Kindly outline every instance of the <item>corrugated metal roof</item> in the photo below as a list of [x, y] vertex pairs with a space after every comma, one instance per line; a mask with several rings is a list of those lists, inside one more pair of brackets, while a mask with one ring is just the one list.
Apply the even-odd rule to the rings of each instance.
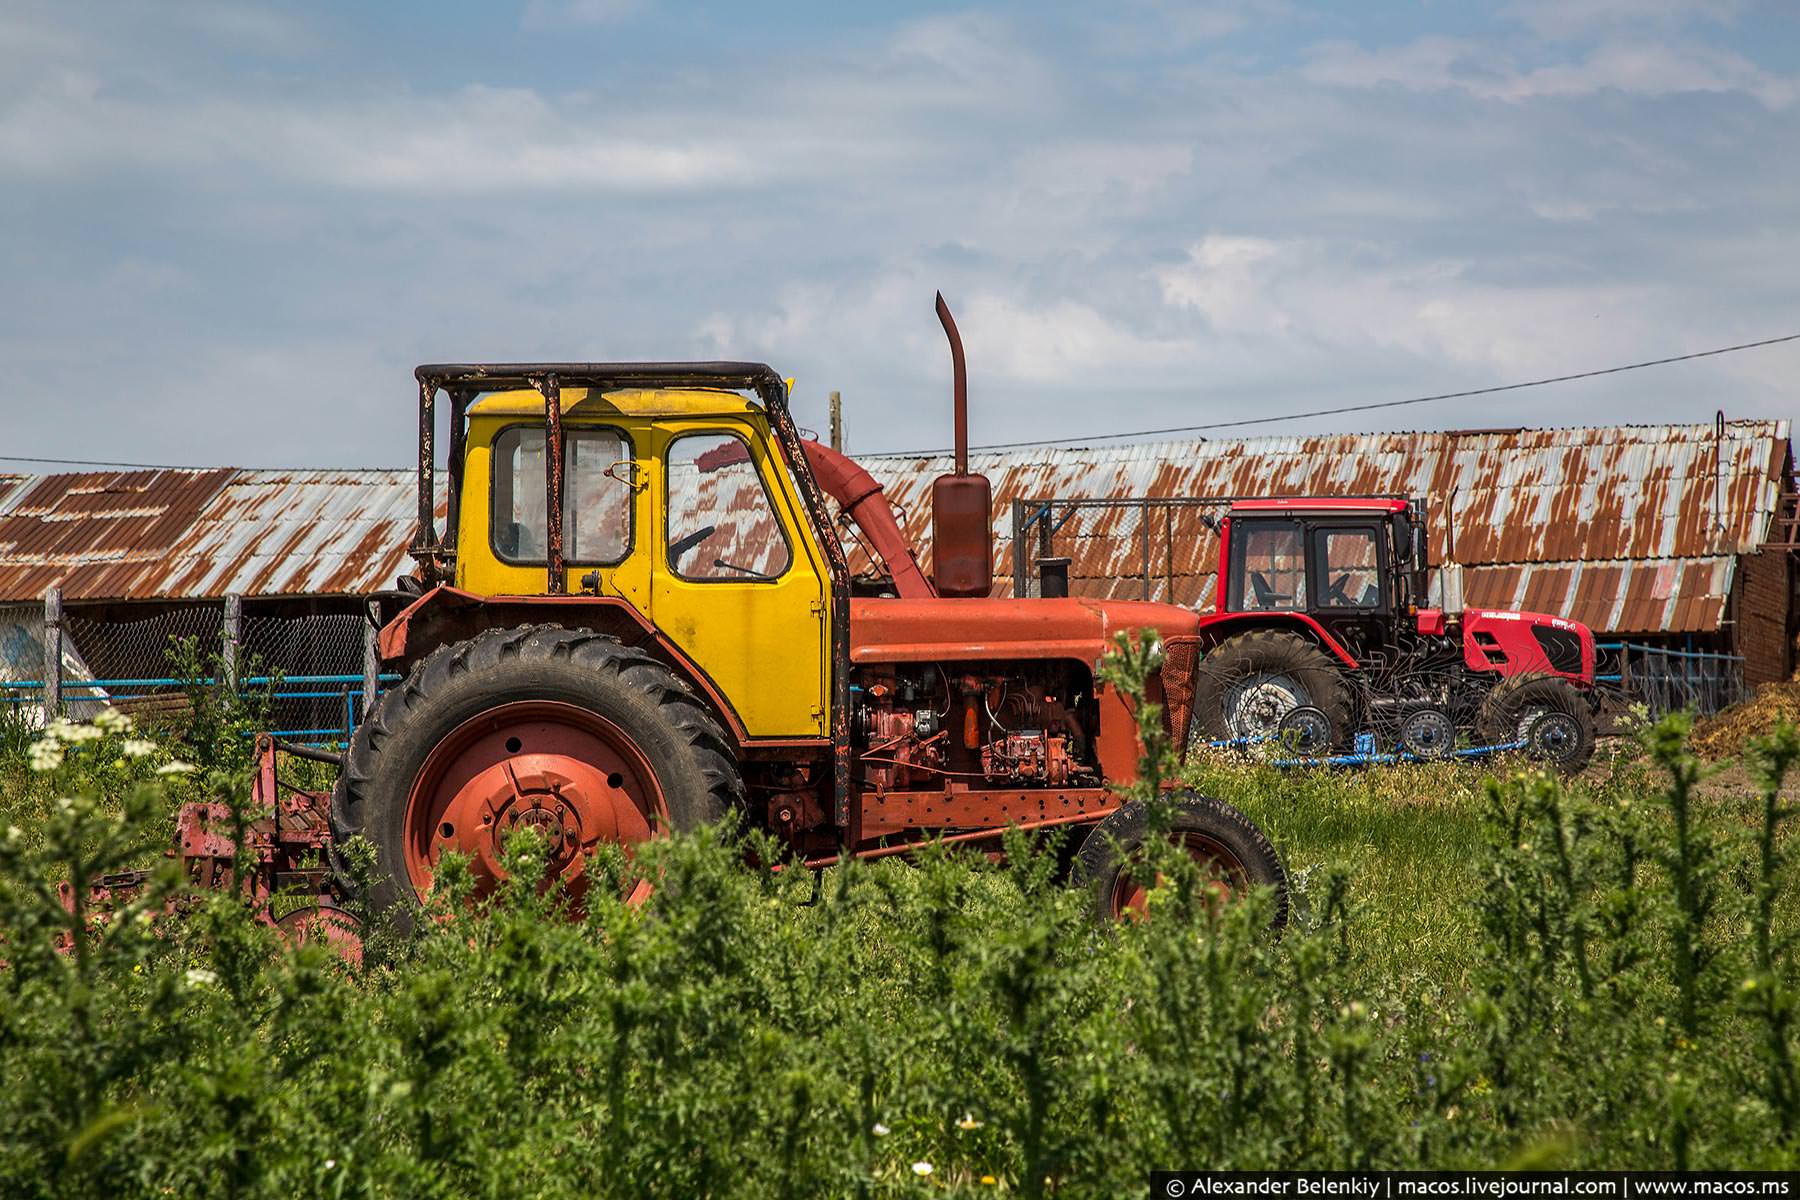
[[82, 473], [31, 477], [0, 499], [0, 599], [32, 600], [52, 583], [60, 583], [66, 600], [179, 599], [241, 595], [358, 594], [389, 586], [406, 565], [415, 512], [414, 475], [409, 471], [248, 471], [217, 469]]
[[[1767, 540], [1783, 488], [1790, 429], [1786, 421], [1729, 422], [1720, 438], [1712, 425], [1284, 437], [976, 453], [971, 462], [994, 481], [998, 592], [1010, 594], [1012, 499], [1395, 493], [1428, 498], [1436, 561], [1453, 556], [1466, 565], [1469, 604], [1567, 613], [1601, 630], [1635, 633], [1718, 629], [1737, 556]], [[233, 592], [247, 596], [359, 594], [390, 586], [407, 565], [415, 502], [412, 471], [124, 471], [0, 477], [0, 601], [33, 601], [58, 580], [68, 600], [210, 598]], [[1056, 550], [1072, 557], [1072, 589], [1080, 595], [1142, 596], [1143, 541], [1139, 509], [1084, 512], [1057, 535]], [[1152, 597], [1188, 604], [1211, 603], [1218, 543], [1191, 508], [1151, 515]], [[929, 481], [951, 469], [949, 457], [864, 459], [889, 491], [915, 544], [929, 546]]]
[[[988, 474], [995, 488], [997, 592], [1011, 592], [1011, 504], [1014, 499], [1400, 494], [1428, 500], [1433, 560], [1465, 563], [1468, 604], [1556, 612], [1614, 632], [1700, 631], [1719, 628], [1737, 554], [1752, 552], [1770, 536], [1788, 458], [1789, 422], [1756, 420], [1715, 424], [1272, 437], [1235, 441], [1196, 440], [1081, 448], [1036, 448], [972, 454], [970, 468]], [[1143, 596], [1144, 534], [1140, 509], [1082, 510], [1056, 534], [1054, 552], [1071, 557], [1071, 589], [1081, 595]], [[1217, 542], [1194, 509], [1150, 512], [1151, 596], [1188, 604], [1211, 603]], [[930, 481], [953, 468], [949, 455], [922, 458], [869, 458], [864, 465], [884, 483], [916, 544], [928, 542]]]

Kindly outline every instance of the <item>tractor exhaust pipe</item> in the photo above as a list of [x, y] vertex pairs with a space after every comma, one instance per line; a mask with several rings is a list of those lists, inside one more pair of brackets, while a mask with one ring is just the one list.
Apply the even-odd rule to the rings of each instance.
[[936, 296], [936, 310], [949, 342], [952, 357], [955, 436], [955, 473], [937, 477], [932, 488], [934, 583], [940, 597], [988, 597], [992, 589], [993, 532], [990, 483], [985, 476], [968, 471], [967, 385], [966, 364], [960, 333], [940, 291]]
[[953, 376], [955, 476], [966, 476], [968, 472], [967, 375], [965, 352], [958, 328], [940, 290], [935, 296], [936, 313], [949, 341], [952, 360]]

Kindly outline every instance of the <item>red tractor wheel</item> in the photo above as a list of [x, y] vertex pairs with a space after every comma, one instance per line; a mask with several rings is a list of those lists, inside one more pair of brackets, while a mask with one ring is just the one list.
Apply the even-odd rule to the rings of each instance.
[[[441, 857], [452, 850], [469, 858], [479, 894], [490, 892], [503, 876], [499, 857], [506, 838], [518, 829], [534, 829], [548, 847], [547, 885], [559, 880], [577, 901], [586, 888], [586, 863], [604, 842], [630, 847], [653, 837], [714, 824], [740, 808], [743, 790], [732, 755], [717, 724], [691, 691], [664, 666], [613, 638], [584, 631], [543, 626], [483, 632], [466, 642], [442, 648], [415, 666], [406, 682], [389, 693], [354, 736], [333, 803], [333, 830], [338, 841], [360, 834], [375, 844], [379, 870], [367, 897], [375, 908], [395, 906], [404, 922], [430, 889]], [[641, 880], [627, 890], [647, 891]]]
[[360, 967], [363, 960], [363, 947], [360, 921], [352, 914], [333, 903], [322, 902], [291, 910], [273, 921], [275, 927], [291, 946], [297, 947], [314, 943], [322, 944], [350, 966]]
[[[1270, 886], [1276, 891], [1275, 928], [1284, 925], [1288, 910], [1287, 877], [1279, 858], [1266, 836], [1239, 810], [1213, 798], [1188, 794], [1173, 796], [1167, 836], [1208, 872], [1220, 896], [1227, 901], [1245, 896], [1253, 887]], [[1158, 881], [1144, 863], [1144, 849], [1151, 835], [1148, 809], [1140, 802], [1123, 806], [1092, 828], [1077, 853], [1071, 877], [1072, 884], [1091, 889], [1096, 917], [1110, 921], [1142, 916], [1147, 910], [1148, 894]]]

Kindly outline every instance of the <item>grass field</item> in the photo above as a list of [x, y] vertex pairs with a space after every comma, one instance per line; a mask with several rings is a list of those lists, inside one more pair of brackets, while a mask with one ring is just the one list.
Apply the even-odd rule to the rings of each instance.
[[[178, 801], [243, 793], [223, 726], [198, 745], [167, 744], [134, 758], [116, 733], [74, 746], [55, 770], [32, 771], [24, 733], [0, 741], [0, 929], [11, 964], [0, 976], [0, 1179], [7, 1194], [682, 1195], [1137, 1194], [1151, 1166], [1772, 1166], [1800, 1163], [1791, 798], [1758, 787], [1759, 772], [1800, 755], [1791, 734], [1703, 781], [1672, 726], [1617, 746], [1568, 787], [1513, 765], [1288, 772], [1228, 759], [1188, 765], [1185, 783], [1239, 805], [1272, 835], [1294, 879], [1295, 918], [1277, 940], [1256, 903], [1216, 911], [1202, 880], [1173, 862], [1149, 921], [1097, 931], [1083, 898], [1056, 882], [1057, 857], [1016, 841], [1007, 867], [945, 854], [829, 870], [816, 906], [804, 873], [768, 874], [705, 838], [660, 843], [649, 855], [665, 884], [642, 911], [603, 898], [573, 922], [522, 888], [492, 910], [470, 911], [451, 871], [438, 919], [410, 938], [376, 930], [364, 969], [351, 971], [318, 949], [286, 950], [226, 898], [208, 899], [180, 922], [125, 914], [76, 956], [49, 949], [65, 916], [41, 884], [79, 861], [87, 872], [154, 860]], [[205, 760], [211, 771], [157, 776], [173, 755]], [[531, 879], [533, 847], [519, 838], [515, 869]]]

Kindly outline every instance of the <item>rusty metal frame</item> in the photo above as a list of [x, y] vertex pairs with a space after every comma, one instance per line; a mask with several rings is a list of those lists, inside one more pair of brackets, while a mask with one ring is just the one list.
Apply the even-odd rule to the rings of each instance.
[[[452, 449], [460, 449], [460, 418], [478, 393], [530, 388], [546, 395], [546, 489], [549, 508], [549, 584], [552, 594], [563, 595], [566, 587], [566, 569], [562, 569], [561, 433], [560, 388], [581, 387], [600, 392], [630, 388], [716, 388], [753, 392], [762, 403], [790, 473], [798, 486], [818, 543], [826, 557], [831, 593], [830, 679], [834, 809], [841, 827], [854, 840], [860, 807], [852, 803], [849, 725], [849, 567], [789, 410], [785, 380], [770, 366], [751, 361], [684, 362], [424, 364], [414, 371], [420, 387], [419, 475], [420, 505], [412, 554], [435, 580], [454, 549], [454, 533], [448, 546], [436, 535], [434, 498], [433, 401], [439, 388], [451, 392], [454, 406]], [[460, 464], [453, 463], [452, 492], [460, 482]]]

